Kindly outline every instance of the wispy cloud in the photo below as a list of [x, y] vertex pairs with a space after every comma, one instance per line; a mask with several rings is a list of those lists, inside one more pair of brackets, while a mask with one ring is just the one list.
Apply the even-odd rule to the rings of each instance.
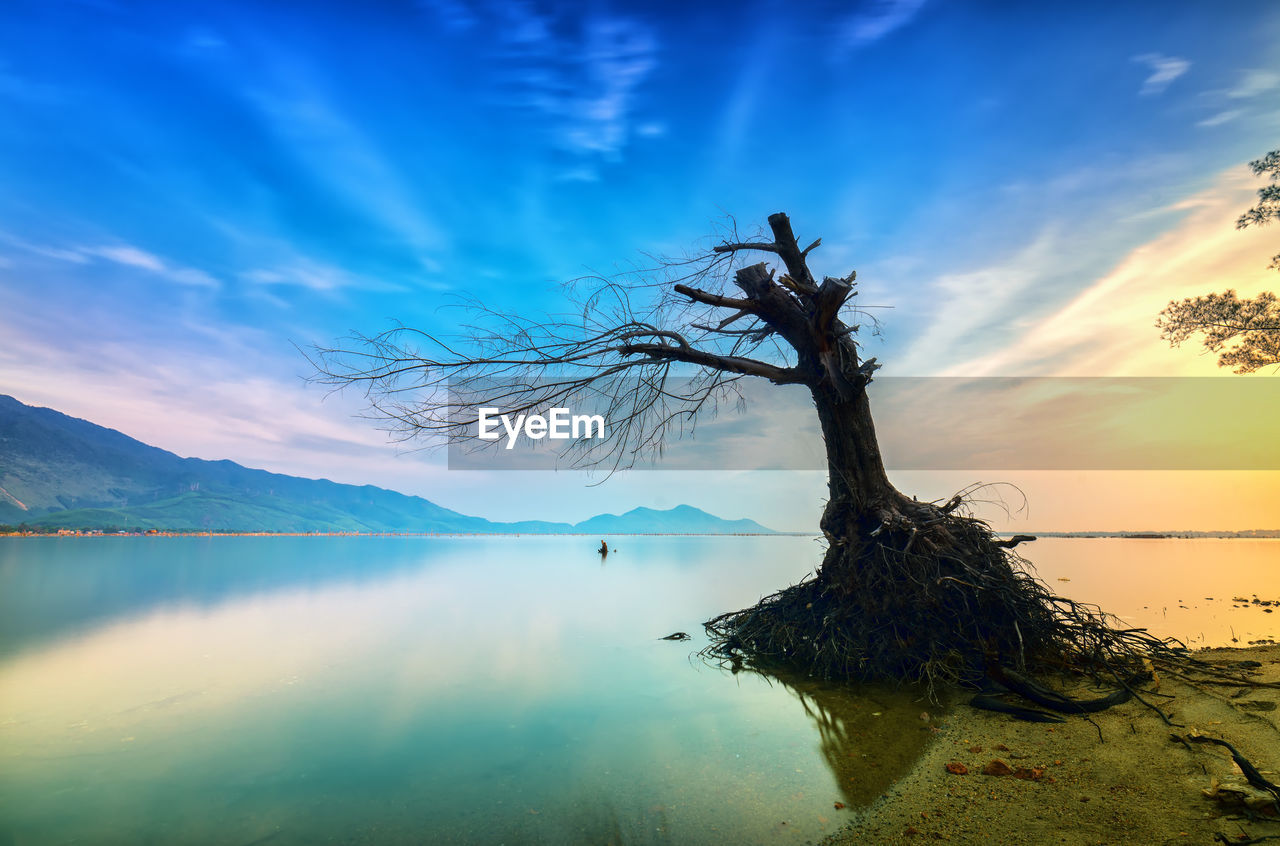
[[1219, 112], [1209, 117], [1197, 122], [1197, 126], [1206, 128], [1218, 126], [1234, 120], [1243, 114], [1242, 110], [1236, 109], [1232, 109]]
[[219, 281], [205, 271], [196, 268], [174, 264], [148, 251], [127, 243], [114, 243], [88, 246], [82, 245], [66, 247], [37, 244], [7, 233], [0, 233], [0, 243], [6, 243], [32, 255], [61, 262], [84, 265], [100, 260], [125, 267], [140, 270], [182, 285], [217, 288]]
[[910, 23], [926, 4], [927, 0], [870, 0], [857, 12], [847, 19], [842, 29], [844, 40], [847, 46], [856, 47], [864, 46], [879, 40]]
[[580, 152], [616, 156], [627, 142], [633, 101], [637, 88], [656, 66], [656, 41], [648, 29], [624, 18], [602, 16], [587, 20], [580, 58], [583, 87], [567, 104], [563, 140], [568, 148]]
[[496, 80], [506, 103], [546, 119], [552, 144], [569, 154], [595, 161], [616, 161], [634, 137], [655, 137], [665, 132], [665, 126], [651, 117], [640, 119], [636, 103], [641, 87], [658, 65], [659, 44], [654, 30], [635, 18], [593, 11], [578, 21], [525, 0], [496, 0], [472, 11], [485, 16], [485, 28], [491, 32], [498, 66]]
[[451, 31], [460, 32], [470, 30], [479, 22], [479, 18], [464, 0], [420, 0], [419, 5], [429, 10]]
[[181, 44], [181, 50], [188, 54], [204, 54], [221, 50], [227, 47], [227, 43], [221, 35], [214, 31], [204, 27], [195, 27], [187, 33]]
[[1245, 168], [1235, 168], [1222, 174], [1213, 186], [1165, 210], [1184, 214], [1179, 223], [1161, 235], [1131, 250], [1112, 270], [1081, 289], [1070, 301], [1025, 327], [1014, 339], [993, 351], [957, 362], [942, 375], [1032, 375], [1131, 376], [1212, 375], [1219, 373], [1214, 356], [1206, 356], [1191, 343], [1172, 350], [1154, 327], [1156, 317], [1169, 301], [1232, 287], [1249, 296], [1273, 282], [1264, 262], [1273, 251], [1265, 230], [1237, 231], [1233, 225], [1239, 209], [1249, 204], [1257, 182]]
[[409, 187], [412, 183], [364, 130], [343, 114], [305, 70], [282, 63], [275, 74], [257, 82], [247, 95], [258, 106], [270, 129], [301, 162], [313, 179], [419, 254], [421, 260], [444, 248], [447, 240], [443, 229], [421, 209], [429, 204]]
[[1246, 99], [1255, 97], [1280, 87], [1280, 73], [1268, 70], [1252, 69], [1245, 72], [1239, 83], [1225, 93], [1229, 99]]
[[50, 259], [81, 264], [85, 264], [91, 261], [90, 257], [76, 250], [35, 243], [6, 232], [0, 232], [0, 242], [30, 254]]
[[1185, 59], [1152, 52], [1136, 55], [1132, 58], [1133, 62], [1147, 66], [1150, 71], [1149, 76], [1145, 79], [1139, 92], [1143, 96], [1157, 95], [1165, 91], [1172, 82], [1185, 74], [1191, 68], [1191, 63]]
[[312, 250], [304, 243], [220, 216], [211, 216], [207, 219], [217, 233], [229, 243], [231, 252], [242, 258], [233, 274], [240, 281], [248, 285], [253, 296], [263, 298], [278, 306], [287, 306], [288, 302], [267, 292], [274, 290], [282, 294], [289, 289], [304, 289], [323, 294], [345, 291], [399, 293], [409, 290], [450, 290], [450, 284], [439, 276], [442, 267], [426, 256], [418, 256], [419, 266], [415, 269], [395, 271], [391, 273], [365, 270], [359, 262], [344, 261], [343, 257], [329, 258], [329, 252]]
[[404, 289], [392, 284], [364, 278], [339, 267], [299, 256], [288, 261], [262, 268], [251, 269], [241, 273], [240, 277], [245, 281], [256, 285], [271, 286], [289, 286], [305, 288], [317, 292], [330, 292], [346, 288], [366, 290], [396, 291]]
[[0, 60], [0, 97], [18, 101], [46, 105], [62, 102], [65, 98], [63, 90], [53, 84], [29, 78], [8, 70], [6, 64]]
[[568, 182], [594, 183], [601, 181], [601, 176], [599, 170], [595, 167], [591, 165], [582, 165], [562, 170], [557, 177], [557, 181]]
[[164, 262], [153, 254], [129, 245], [117, 245], [86, 248], [81, 248], [81, 252], [88, 255], [95, 255], [122, 265], [139, 268], [155, 272], [162, 272], [166, 269]]
[[128, 244], [111, 244], [91, 247], [79, 247], [76, 251], [85, 256], [93, 256], [122, 266], [144, 270], [173, 282], [184, 285], [216, 288], [219, 284], [217, 280], [204, 271], [190, 267], [175, 265], [147, 251]]
[[944, 274], [929, 287], [928, 296], [937, 305], [929, 322], [918, 332], [917, 339], [894, 365], [894, 373], [917, 374], [935, 372], [941, 362], [952, 360], [977, 344], [986, 343], [993, 334], [1009, 332], [1009, 323], [1018, 319], [1023, 300], [1043, 283], [1047, 272], [1057, 267], [1057, 260], [1065, 251], [1058, 234], [1051, 228], [1046, 228], [1030, 243], [1002, 262], [964, 272]]
[[1209, 128], [1220, 126], [1246, 116], [1255, 117], [1259, 110], [1267, 110], [1271, 99], [1263, 96], [1280, 88], [1280, 72], [1255, 68], [1242, 71], [1237, 82], [1230, 87], [1213, 89], [1202, 92], [1199, 96], [1202, 107], [1212, 108], [1213, 112], [1195, 123], [1198, 128]]

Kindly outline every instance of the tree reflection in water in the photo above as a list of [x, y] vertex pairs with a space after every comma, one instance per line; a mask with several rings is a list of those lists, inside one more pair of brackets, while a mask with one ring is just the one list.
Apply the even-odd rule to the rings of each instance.
[[940, 720], [921, 687], [883, 684], [838, 684], [820, 681], [784, 671], [741, 668], [760, 675], [771, 683], [779, 683], [797, 698], [806, 714], [813, 720], [819, 735], [819, 749], [834, 778], [843, 802], [850, 807], [864, 807], [876, 800], [887, 788], [906, 774], [934, 736]]

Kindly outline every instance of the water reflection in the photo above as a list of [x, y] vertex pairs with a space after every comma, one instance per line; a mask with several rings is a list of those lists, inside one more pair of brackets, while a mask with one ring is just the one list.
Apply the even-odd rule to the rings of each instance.
[[[809, 538], [635, 538], [602, 569], [595, 538], [136, 539], [0, 542], [0, 842], [121, 842], [246, 843], [269, 837], [273, 846], [320, 841], [398, 843], [803, 843], [835, 830], [842, 820], [833, 803], [863, 806], [899, 777], [931, 736], [918, 690], [869, 687], [842, 688], [784, 675], [730, 674], [689, 659], [702, 644], [659, 640], [674, 631], [700, 633], [700, 622], [803, 577], [818, 557]], [[1139, 562], [1092, 577], [1079, 563], [1068, 586], [1107, 606], [1107, 584], [1138, 581]], [[1164, 574], [1157, 560], [1144, 578]]]
[[783, 688], [796, 698], [804, 713], [811, 719], [818, 734], [818, 748], [847, 807], [856, 808], [870, 805], [893, 783], [905, 776], [933, 737], [937, 723], [923, 687], [882, 684], [838, 684], [820, 681], [784, 671], [747, 670]]
[[1266, 612], [1265, 606], [1231, 602], [1234, 597], [1280, 600], [1280, 539], [1191, 539], [1041, 538], [1028, 551], [1040, 575], [1052, 588], [1071, 598], [1098, 604], [1132, 626], [1143, 627], [1158, 635], [1175, 637], [1193, 647], [1218, 646], [1243, 645], [1252, 640], [1280, 638], [1280, 614]]
[[[786, 686], [721, 673], [688, 660], [700, 644], [659, 641], [673, 630], [696, 632], [700, 621], [802, 574], [813, 545], [806, 539], [637, 539], [600, 570], [594, 545], [578, 539], [506, 539], [397, 543], [395, 539], [360, 539], [339, 554], [322, 550], [325, 540], [304, 538], [299, 545], [243, 538], [202, 540], [189, 557], [180, 541], [80, 540], [80, 561], [60, 546], [25, 545], [24, 554], [57, 548], [52, 569], [37, 557], [10, 563], [0, 597], [0, 616], [32, 599], [67, 625], [14, 624], [15, 643], [0, 660], [0, 841], [228, 843], [269, 837], [276, 846], [326, 839], [388, 843], [704, 843], [811, 840], [838, 826], [837, 791], [796, 696]], [[77, 621], [86, 570], [97, 584], [118, 576], [118, 600], [95, 622]], [[209, 549], [244, 555], [272, 575], [230, 560], [224, 570]], [[306, 562], [318, 559], [319, 576], [309, 577]], [[91, 557], [106, 548], [132, 555]], [[139, 583], [154, 574], [162, 588]]]
[[369, 581], [421, 565], [426, 559], [449, 552], [449, 544], [427, 543], [425, 538], [379, 538], [309, 537], [51, 538], [7, 538], [0, 545], [0, 649], [5, 651], [75, 633], [162, 606], [197, 605], [206, 607], [249, 595], [329, 583]]

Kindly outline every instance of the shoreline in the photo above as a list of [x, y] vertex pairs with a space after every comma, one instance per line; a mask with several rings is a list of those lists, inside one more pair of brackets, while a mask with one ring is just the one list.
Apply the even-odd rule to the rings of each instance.
[[[1150, 698], [1184, 728], [1166, 726], [1156, 713], [1134, 700], [1085, 719], [1070, 716], [1065, 723], [1050, 725], [1024, 722], [967, 706], [967, 693], [951, 690], [936, 738], [907, 774], [845, 827], [822, 841], [825, 846], [850, 846], [861, 843], [915, 843], [932, 840], [987, 846], [1014, 836], [1014, 842], [1056, 844], [1131, 844], [1214, 843], [1218, 833], [1235, 843], [1243, 833], [1249, 837], [1280, 836], [1280, 819], [1249, 821], [1242, 808], [1231, 808], [1203, 794], [1216, 780], [1225, 784], [1240, 777], [1238, 768], [1219, 746], [1175, 743], [1170, 734], [1192, 731], [1229, 741], [1272, 782], [1280, 782], [1280, 688], [1217, 687], [1201, 689], [1167, 676]], [[1280, 682], [1280, 645], [1241, 648], [1225, 647], [1198, 651], [1195, 656], [1219, 665], [1250, 659], [1262, 664], [1255, 681]], [[1028, 777], [983, 775], [981, 771], [997, 758]], [[952, 774], [946, 765], [959, 763], [966, 774]]]
[[0, 533], [0, 538], [15, 537], [29, 538], [140, 537], [152, 538], [163, 537], [517, 537], [528, 538], [551, 537], [814, 537], [818, 535], [810, 532], [731, 533], [723, 532], [545, 532], [314, 532], [266, 532], [159, 530], [139, 532], [102, 531], [92, 530], [61, 530], [50, 532], [14, 532]]
[[[822, 537], [820, 532], [810, 531], [734, 532], [415, 532], [303, 531], [227, 531], [180, 529], [157, 529], [137, 532], [87, 528], [75, 529], [62, 528], [45, 531], [0, 531], [0, 537], [82, 537], [95, 536], [138, 537], [172, 536], [178, 537], [239, 536], [394, 537], [404, 536], [457, 537], [487, 536], [516, 537], [564, 536], [568, 537], [615, 536], [620, 537], [671, 536], [722, 537]], [[1047, 532], [1032, 533], [1038, 538], [1085, 540], [1111, 539], [1136, 540], [1280, 540], [1280, 530], [1250, 530], [1239, 532], [1173, 532], [1167, 533], [1119, 532], [1075, 533]], [[1001, 537], [1014, 536], [1014, 531], [995, 533]]]

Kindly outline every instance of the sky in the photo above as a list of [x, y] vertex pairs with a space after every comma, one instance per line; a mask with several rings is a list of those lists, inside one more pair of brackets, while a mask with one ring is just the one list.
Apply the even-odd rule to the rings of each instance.
[[[825, 491], [819, 472], [635, 471], [594, 486], [580, 474], [449, 472], [440, 453], [391, 443], [354, 393], [332, 394], [312, 383], [302, 348], [403, 324], [449, 335], [467, 315], [447, 305], [466, 295], [526, 315], [557, 310], [566, 280], [704, 247], [730, 216], [747, 230], [786, 210], [801, 241], [824, 238], [810, 262], [819, 275], [858, 272], [860, 305], [876, 305], [882, 332], [864, 343], [890, 376], [1205, 376], [1274, 380], [1275, 373], [1229, 376], [1192, 345], [1170, 350], [1152, 324], [1168, 300], [1234, 287], [1244, 295], [1275, 288], [1276, 230], [1233, 228], [1261, 185], [1245, 164], [1280, 145], [1280, 6], [1274, 3], [1013, 3], [910, 0], [826, 3], [558, 3], [514, 0], [324, 3], [9, 0], [0, 20], [0, 393], [91, 420], [174, 452], [306, 476], [393, 488], [492, 519], [581, 520], [599, 512], [688, 504], [788, 530], [814, 527]], [[1010, 526], [1049, 529], [1280, 528], [1280, 474], [1271, 471], [989, 473], [968, 471], [894, 473], [898, 485], [922, 498], [944, 497], [974, 481], [1016, 483], [1030, 503]]]

